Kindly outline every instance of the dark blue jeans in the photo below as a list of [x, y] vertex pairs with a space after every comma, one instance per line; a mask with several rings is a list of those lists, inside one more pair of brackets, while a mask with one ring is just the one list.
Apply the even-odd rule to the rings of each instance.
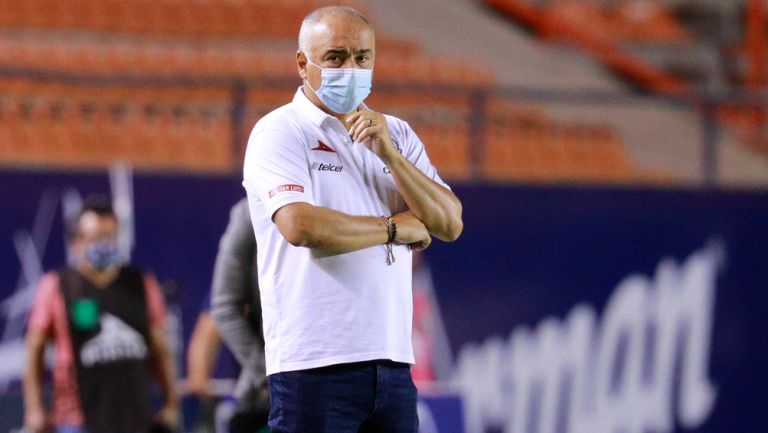
[[276, 373], [268, 377], [271, 405], [269, 425], [273, 433], [416, 433], [418, 429], [418, 419], [416, 409], [417, 392], [412, 380], [409, 365], [383, 360], [337, 365], [313, 369]]

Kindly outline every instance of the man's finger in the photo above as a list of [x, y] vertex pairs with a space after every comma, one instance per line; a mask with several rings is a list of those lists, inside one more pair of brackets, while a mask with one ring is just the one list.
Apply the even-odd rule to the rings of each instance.
[[346, 118], [346, 122], [348, 123], [352, 123], [356, 120], [355, 119], [362, 115], [366, 113], [372, 113], [372, 111], [368, 110], [360, 110], [353, 113]]
[[370, 137], [372, 138], [378, 135], [379, 135], [379, 133], [376, 129], [378, 128], [375, 127], [365, 127], [359, 134], [358, 139], [357, 137], [356, 141], [363, 141], [367, 138]]
[[357, 117], [363, 113], [360, 111], [356, 111], [345, 119], [347, 123], [353, 123]]
[[365, 128], [367, 127], [368, 122], [363, 119], [359, 119], [351, 126], [350, 131], [350, 135], [355, 141], [359, 141], [360, 132]]

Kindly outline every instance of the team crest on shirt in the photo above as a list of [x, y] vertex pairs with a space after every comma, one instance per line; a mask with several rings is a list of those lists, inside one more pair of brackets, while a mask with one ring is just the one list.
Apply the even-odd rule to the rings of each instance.
[[[397, 141], [393, 138], [392, 137], [392, 141], [395, 145], [399, 153], [402, 154], [403, 152], [401, 147]], [[385, 165], [382, 169], [383, 173], [387, 175], [391, 174], [392, 173], [390, 169]]]
[[403, 152], [401, 147], [397, 141], [392, 136], [392, 141], [395, 145], [395, 146], [400, 154], [404, 153]]

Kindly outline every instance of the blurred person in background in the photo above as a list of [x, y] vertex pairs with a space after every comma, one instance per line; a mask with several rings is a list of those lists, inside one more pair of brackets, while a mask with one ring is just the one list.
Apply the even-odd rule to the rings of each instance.
[[187, 371], [186, 388], [189, 393], [202, 400], [211, 399], [215, 394], [210, 382], [215, 364], [221, 348], [221, 339], [210, 311], [210, 297], [207, 296], [202, 305], [189, 342], [187, 353]]
[[217, 386], [213, 378], [236, 378], [241, 370], [228, 351], [222, 349], [221, 339], [211, 313], [211, 301], [209, 293], [200, 306], [199, 313], [189, 341], [187, 352], [187, 366], [186, 391], [196, 398], [197, 405], [196, 418], [188, 421], [189, 425], [193, 425], [195, 431], [216, 431], [214, 419], [218, 402], [223, 393], [221, 387]]
[[234, 392], [236, 406], [229, 424], [230, 433], [254, 433], [266, 427], [269, 410], [269, 399], [266, 384], [261, 308], [256, 268], [256, 242], [249, 214], [247, 199], [243, 198], [231, 209], [229, 222], [220, 242], [215, 264], [212, 286], [212, 315], [221, 337], [242, 367]]
[[259, 247], [258, 266], [266, 345], [266, 369], [272, 406], [268, 422], [274, 433], [327, 433], [383, 432], [412, 433], [417, 432], [416, 392], [409, 366], [415, 362], [411, 338], [413, 310], [411, 252], [428, 248], [432, 235], [447, 242], [457, 239], [463, 228], [461, 203], [438, 175], [417, 135], [405, 121], [370, 110], [363, 102], [370, 92], [375, 53], [373, 30], [362, 13], [347, 7], [326, 7], [313, 11], [305, 18], [300, 29], [297, 68], [303, 83], [290, 103], [266, 115], [254, 127], [246, 151], [243, 182], [248, 195], [251, 218]]
[[435, 347], [434, 343], [436, 336], [437, 318], [434, 310], [436, 301], [433, 297], [432, 288], [424, 284], [424, 280], [429, 280], [431, 285], [431, 279], [429, 275], [423, 276], [422, 273], [430, 273], [424, 262], [423, 252], [414, 252], [412, 260], [413, 278], [413, 316], [412, 335], [415, 363], [411, 370], [412, 377], [420, 391], [433, 384], [436, 380], [435, 365]]
[[[154, 276], [128, 264], [126, 258], [121, 256], [117, 243], [118, 221], [108, 199], [101, 197], [92, 197], [87, 199], [70, 232], [69, 245], [76, 262], [71, 266], [47, 273], [40, 279], [29, 321], [26, 340], [27, 352], [27, 365], [23, 380], [25, 415], [25, 428], [32, 433], [53, 430], [59, 433], [137, 433], [153, 431], [171, 431], [177, 427], [179, 415], [177, 395], [175, 389], [175, 367], [165, 334], [166, 310], [162, 292]], [[55, 360], [52, 376], [53, 384], [53, 401], [50, 417], [44, 408], [41, 387], [45, 346], [50, 341], [54, 342]], [[152, 378], [157, 381], [163, 394], [163, 407], [153, 415], [150, 405]]]

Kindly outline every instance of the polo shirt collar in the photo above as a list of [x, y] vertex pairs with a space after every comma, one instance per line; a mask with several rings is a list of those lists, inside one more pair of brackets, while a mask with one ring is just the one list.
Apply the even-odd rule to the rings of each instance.
[[297, 105], [304, 115], [308, 117], [317, 127], [321, 126], [324, 121], [329, 118], [334, 118], [334, 117], [326, 113], [311, 102], [306, 96], [303, 91], [303, 89], [300, 85], [295, 95], [293, 101]]
[[[303, 87], [299, 86], [295, 95], [293, 101], [297, 105], [304, 115], [306, 115], [317, 127], [321, 126], [323, 122], [329, 119], [338, 120], [333, 116], [328, 114], [312, 103], [303, 92]], [[363, 103], [361, 103], [360, 107], [366, 110], [370, 109]]]

